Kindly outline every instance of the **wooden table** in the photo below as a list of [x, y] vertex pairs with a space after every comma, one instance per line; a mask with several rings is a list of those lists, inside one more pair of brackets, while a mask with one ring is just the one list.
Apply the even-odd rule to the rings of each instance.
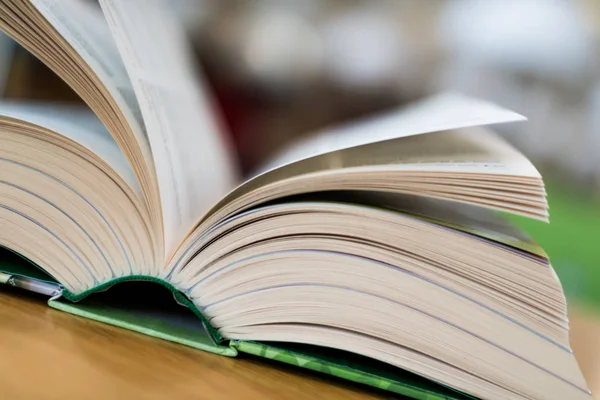
[[[175, 399], [179, 400], [188, 399], [360, 399], [393, 398], [390, 394], [281, 364], [246, 357], [238, 359], [222, 357], [70, 315], [47, 307], [43, 299], [11, 288], [1, 287], [0, 295], [0, 399]], [[592, 390], [600, 390], [600, 323], [596, 317], [586, 313], [579, 313], [572, 318], [574, 350], [581, 355], [581, 361]]]

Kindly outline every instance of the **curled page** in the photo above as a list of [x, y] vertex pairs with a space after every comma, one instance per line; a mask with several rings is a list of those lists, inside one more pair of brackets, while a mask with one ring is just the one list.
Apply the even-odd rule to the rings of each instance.
[[166, 255], [170, 254], [205, 212], [236, 184], [236, 175], [226, 146], [220, 133], [197, 73], [193, 67], [184, 33], [167, 2], [159, 0], [132, 0], [126, 1], [104, 0], [100, 2], [130, 77], [142, 111], [154, 158], [159, 184], [165, 233]]
[[99, 79], [115, 101], [127, 120], [127, 123], [132, 131], [145, 159], [152, 160], [148, 142], [143, 126], [143, 121], [135, 94], [122, 61], [101, 10], [89, 3], [78, 0], [31, 0], [32, 4], [58, 32], [84, 61]]
[[420, 102], [390, 113], [370, 118], [361, 122], [325, 130], [292, 145], [278, 155], [259, 171], [261, 173], [306, 159], [317, 156], [341, 150], [384, 141], [422, 134], [464, 128], [525, 120], [526, 118], [514, 112], [485, 101], [454, 93], [444, 93], [426, 99]]
[[112, 167], [141, 198], [141, 189], [133, 171], [127, 160], [108, 131], [96, 116], [87, 107], [46, 102], [0, 102], [0, 120], [4, 118], [10, 118], [27, 122], [51, 130], [80, 144], [92, 151]]

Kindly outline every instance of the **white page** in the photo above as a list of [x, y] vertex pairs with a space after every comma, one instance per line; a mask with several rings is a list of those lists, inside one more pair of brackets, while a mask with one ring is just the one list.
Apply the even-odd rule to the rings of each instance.
[[184, 238], [206, 211], [235, 185], [237, 180], [233, 165], [209, 104], [191, 60], [184, 32], [165, 0], [101, 0], [100, 2], [134, 87], [143, 115], [154, 158], [159, 184], [165, 232], [166, 253], [167, 257]]
[[352, 124], [325, 130], [298, 142], [285, 149], [260, 170], [260, 173], [312, 157], [336, 151], [389, 140], [428, 133], [470, 127], [525, 120], [526, 118], [514, 112], [485, 101], [453, 93], [447, 93], [434, 96], [407, 107]]
[[133, 132], [145, 158], [151, 162], [152, 156], [144, 128], [143, 121], [137, 100], [134, 91], [107, 24], [100, 9], [87, 1], [79, 0], [29, 0], [33, 6], [37, 9], [90, 67], [114, 99], [127, 120], [128, 124]]
[[90, 150], [97, 155], [114, 169], [137, 194], [141, 196], [141, 190], [132, 169], [113, 138], [98, 118], [88, 108], [80, 106], [61, 105], [54, 103], [32, 102], [0, 102], [0, 117], [7, 117], [27, 122], [51, 130], [80, 144]]
[[[459, 95], [448, 94], [435, 97], [396, 113], [373, 118], [368, 121], [326, 131], [297, 143], [231, 192], [212, 208], [205, 219], [239, 198], [252, 192], [259, 193], [262, 187], [309, 174], [344, 169], [367, 172], [379, 171], [383, 174], [402, 170], [415, 175], [424, 172], [471, 174], [474, 178], [479, 174], [489, 175], [497, 174], [540, 179], [539, 173], [527, 158], [492, 132], [477, 125], [524, 120], [522, 116], [489, 103]], [[302, 192], [311, 192], [309, 184]]]

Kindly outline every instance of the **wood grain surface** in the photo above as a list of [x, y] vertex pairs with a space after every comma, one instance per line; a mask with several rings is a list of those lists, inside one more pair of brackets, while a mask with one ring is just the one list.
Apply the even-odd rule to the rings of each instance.
[[[45, 299], [12, 288], [2, 287], [0, 293], [0, 399], [7, 399], [218, 399], [378, 399], [395, 397], [390, 394], [289, 366], [249, 357], [234, 359], [218, 356], [57, 311], [46, 306]], [[600, 319], [590, 312], [578, 312], [575, 316], [571, 315], [573, 346], [592, 390], [600, 390]]]

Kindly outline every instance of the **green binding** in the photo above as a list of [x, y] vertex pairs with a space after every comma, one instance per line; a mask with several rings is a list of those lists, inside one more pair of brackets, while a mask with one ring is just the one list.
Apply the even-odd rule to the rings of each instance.
[[220, 345], [227, 341], [221, 335], [210, 323], [208, 319], [202, 314], [198, 308], [190, 299], [168, 282], [156, 277], [144, 275], [131, 275], [110, 280], [79, 294], [75, 294], [66, 289], [63, 289], [63, 297], [73, 302], [78, 302], [92, 294], [104, 291], [117, 284], [126, 282], [143, 281], [156, 283], [168, 289], [179, 303], [187, 307], [201, 320], [211, 339], [216, 345]]
[[[156, 277], [144, 275], [132, 275], [118, 278], [105, 282], [93, 288], [79, 294], [75, 294], [63, 287], [62, 292], [63, 297], [73, 302], [78, 302], [83, 299], [94, 293], [105, 291], [114, 285], [119, 283], [137, 281], [145, 281], [159, 284], [171, 291], [177, 301], [191, 310], [203, 323], [211, 340], [217, 345], [227, 342], [193, 303], [190, 299], [168, 282]], [[4, 272], [13, 275], [17, 275], [39, 280], [45, 282], [58, 283], [58, 281], [35, 263], [18, 253], [4, 246], [0, 246], [1, 263], [0, 264], [0, 272]]]
[[248, 341], [232, 340], [231, 345], [241, 352], [285, 363], [384, 390], [419, 400], [476, 400], [476, 398], [452, 388], [443, 385], [399, 368], [396, 368], [382, 362], [348, 352], [309, 345], [301, 345], [293, 343], [271, 343]]

